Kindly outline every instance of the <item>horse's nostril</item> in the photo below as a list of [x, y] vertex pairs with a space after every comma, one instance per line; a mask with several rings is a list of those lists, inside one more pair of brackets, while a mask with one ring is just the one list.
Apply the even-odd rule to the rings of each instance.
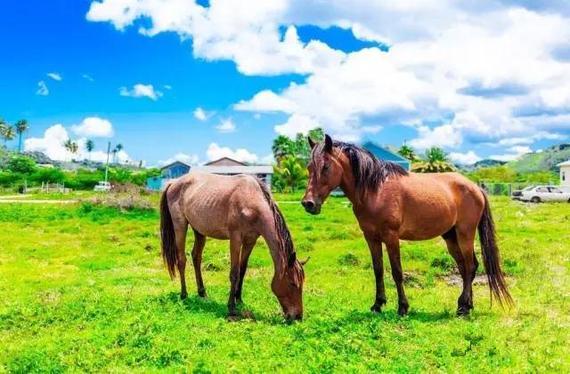
[[313, 209], [315, 206], [314, 202], [309, 200], [306, 200], [302, 202], [303, 207], [306, 209]]

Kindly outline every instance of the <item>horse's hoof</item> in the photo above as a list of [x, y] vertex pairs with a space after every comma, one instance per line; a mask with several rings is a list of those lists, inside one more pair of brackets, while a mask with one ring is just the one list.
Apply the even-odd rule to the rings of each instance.
[[254, 315], [251, 311], [247, 310], [244, 310], [242, 313], [242, 317], [246, 319], [256, 320]]
[[185, 292], [183, 293], [181, 293], [180, 296], [181, 300], [185, 300], [187, 297], [187, 293]]
[[206, 290], [204, 289], [200, 289], [202, 290], [198, 290], [198, 296], [202, 298], [206, 298], [207, 296]]
[[227, 317], [227, 321], [230, 322], [236, 322], [240, 320], [240, 316], [235, 314], [229, 314]]
[[398, 309], [398, 313], [400, 316], [404, 316], [408, 314], [409, 306], [407, 305], [399, 305]]
[[371, 312], [376, 313], [381, 313], [383, 304], [376, 303], [370, 308]]
[[460, 306], [457, 310], [457, 316], [463, 317], [464, 316], [468, 316], [470, 313], [470, 308], [467, 306]]

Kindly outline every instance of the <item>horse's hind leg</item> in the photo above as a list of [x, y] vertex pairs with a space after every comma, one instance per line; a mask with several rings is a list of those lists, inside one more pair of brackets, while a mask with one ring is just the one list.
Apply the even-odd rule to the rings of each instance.
[[474, 252], [474, 240], [475, 234], [474, 230], [460, 229], [456, 229], [456, 238], [452, 239], [446, 239], [449, 251], [456, 260], [463, 280], [463, 291], [458, 300], [458, 306], [457, 315], [467, 315], [473, 307], [472, 285], [476, 272], [478, 264]]
[[174, 221], [175, 238], [176, 242], [177, 250], [177, 265], [180, 277], [181, 289], [181, 293], [180, 295], [181, 299], [185, 299], [187, 296], [187, 291], [185, 277], [186, 258], [185, 249], [187, 231], [188, 227], [188, 222], [184, 219], [179, 219]]
[[242, 303], [242, 291], [243, 283], [247, 269], [249, 257], [256, 243], [257, 238], [251, 240], [244, 240], [241, 251], [240, 262], [240, 275], [236, 297], [237, 303]]
[[[442, 236], [446, 243], [448, 251], [454, 259], [457, 264], [458, 269], [462, 278], [463, 284], [463, 290], [458, 300], [458, 305], [457, 314], [465, 314], [464, 299], [465, 291], [466, 287], [465, 266], [463, 255], [459, 246], [457, 239], [457, 235], [454, 228]], [[468, 313], [469, 309], [467, 308], [466, 312]]]
[[205, 297], [207, 296], [203, 281], [201, 269], [202, 255], [206, 240], [205, 236], [201, 234], [194, 229], [194, 233], [195, 239], [193, 246], [192, 253], [192, 258], [195, 275], [198, 294], [201, 297]]

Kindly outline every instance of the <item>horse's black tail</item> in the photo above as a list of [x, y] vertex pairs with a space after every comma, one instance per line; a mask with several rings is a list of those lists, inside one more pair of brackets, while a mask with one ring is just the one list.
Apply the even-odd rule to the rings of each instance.
[[162, 246], [162, 256], [171, 278], [175, 278], [175, 267], [177, 263], [177, 251], [174, 227], [168, 204], [167, 194], [169, 186], [167, 186], [162, 194], [160, 204], [160, 211], [161, 215], [160, 226]]
[[497, 245], [496, 238], [495, 227], [486, 193], [482, 191], [485, 201], [485, 205], [481, 219], [478, 226], [478, 229], [484, 265], [491, 293], [499, 302], [502, 306], [504, 302], [510, 306], [514, 303], [512, 298], [508, 290], [505, 278], [500, 265], [500, 260], [499, 249]]
[[261, 179], [257, 178], [257, 181], [270, 208], [274, 219], [275, 228], [281, 251], [287, 255], [288, 265], [292, 266], [296, 259], [296, 255], [291, 235], [283, 216], [280, 210], [272, 197], [269, 189], [265, 183]]

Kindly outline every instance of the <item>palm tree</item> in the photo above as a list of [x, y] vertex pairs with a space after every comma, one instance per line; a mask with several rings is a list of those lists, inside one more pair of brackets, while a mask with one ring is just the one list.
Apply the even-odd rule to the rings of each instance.
[[70, 139], [69, 139], [65, 141], [63, 145], [64, 145], [65, 149], [72, 154], [72, 155], [77, 153], [79, 148], [77, 142], [75, 142]]
[[85, 144], [86, 149], [89, 154], [89, 159], [91, 162], [91, 158], [92, 150], [93, 152], [95, 146], [93, 141], [89, 139], [88, 139]]
[[272, 146], [272, 151], [275, 159], [278, 165], [280, 165], [282, 159], [288, 155], [291, 155], [293, 152], [294, 145], [292, 140], [286, 136], [282, 135], [278, 135], [274, 140]]
[[281, 164], [275, 167], [275, 174], [276, 184], [281, 186], [284, 190], [293, 191], [303, 187], [303, 183], [306, 181], [307, 175], [306, 169], [297, 157], [289, 155], [281, 159]]
[[0, 136], [4, 136], [3, 135], [7, 126], [7, 124], [4, 119], [0, 117]]
[[412, 168], [414, 172], [428, 173], [445, 172], [454, 171], [455, 168], [451, 162], [450, 162], [446, 153], [444, 150], [438, 147], [432, 147], [425, 151], [425, 159], [419, 161], [414, 164]]
[[28, 130], [29, 126], [28, 121], [24, 119], [20, 119], [22, 120], [17, 121], [15, 125], [16, 131], [19, 137], [18, 148], [18, 152], [21, 153], [22, 151], [22, 141], [23, 133]]
[[6, 147], [6, 142], [14, 139], [16, 135], [16, 134], [15, 130], [13, 126], [7, 124], [6, 122], [2, 121], [0, 128], [0, 135], [4, 140], [4, 144]]
[[119, 143], [119, 144], [116, 145], [112, 152], [113, 154], [113, 162], [116, 164], [118, 162], [117, 157], [119, 152], [124, 149], [123, 145]]
[[399, 154], [403, 157], [411, 161], [416, 161], [418, 157], [417, 156], [414, 149], [406, 144], [404, 143], [400, 148], [398, 151], [398, 155]]

